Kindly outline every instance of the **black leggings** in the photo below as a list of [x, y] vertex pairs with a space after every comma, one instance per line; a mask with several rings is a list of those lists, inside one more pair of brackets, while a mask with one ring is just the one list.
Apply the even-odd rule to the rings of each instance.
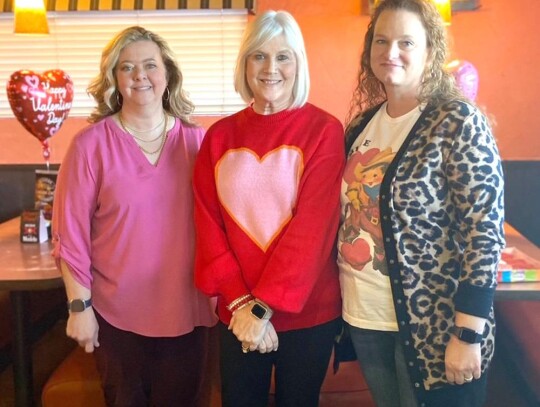
[[266, 407], [268, 403], [272, 369], [275, 368], [275, 388], [276, 406], [281, 407], [318, 407], [320, 390], [325, 377], [333, 346], [333, 341], [339, 326], [339, 320], [334, 320], [314, 327], [284, 332], [278, 332], [279, 346], [277, 351], [263, 354], [256, 351], [244, 354], [241, 349], [241, 344], [232, 332], [228, 330], [226, 325], [220, 323], [220, 341], [221, 353], [222, 407]]

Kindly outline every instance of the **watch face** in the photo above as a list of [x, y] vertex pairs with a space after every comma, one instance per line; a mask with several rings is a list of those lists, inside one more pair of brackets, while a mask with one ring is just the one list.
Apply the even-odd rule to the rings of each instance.
[[252, 308], [251, 311], [251, 313], [255, 316], [260, 319], [263, 319], [265, 316], [267, 312], [267, 309], [261, 305], [257, 303], [255, 303]]
[[76, 300], [71, 301], [70, 306], [70, 310], [73, 312], [80, 312], [84, 311], [85, 307], [85, 305], [83, 301], [79, 299], [74, 299]]
[[68, 307], [69, 311], [74, 312], [82, 312], [87, 308], [91, 306], [91, 300], [73, 299], [75, 300], [70, 301], [68, 305]]

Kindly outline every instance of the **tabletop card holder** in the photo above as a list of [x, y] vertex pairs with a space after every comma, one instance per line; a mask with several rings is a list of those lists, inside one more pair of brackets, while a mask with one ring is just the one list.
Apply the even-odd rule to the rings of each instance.
[[26, 210], [21, 214], [20, 233], [20, 239], [22, 243], [41, 243], [48, 240], [48, 235], [46, 221], [42, 210]]
[[54, 197], [58, 172], [57, 170], [35, 170], [35, 204], [34, 208], [41, 211], [42, 209], [48, 231], [50, 232], [50, 228], [51, 222]]

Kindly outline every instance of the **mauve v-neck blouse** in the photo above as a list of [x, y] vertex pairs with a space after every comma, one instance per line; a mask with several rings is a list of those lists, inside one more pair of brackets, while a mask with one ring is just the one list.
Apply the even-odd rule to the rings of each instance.
[[211, 326], [215, 324], [214, 301], [209, 299], [195, 288], [193, 278], [194, 240], [192, 173], [195, 158], [204, 134], [203, 128], [186, 126], [177, 119], [167, 138], [157, 165], [150, 164], [133, 138], [108, 117], [84, 129], [76, 135], [61, 165], [56, 188], [53, 214], [54, 256], [65, 261], [78, 282], [91, 290], [94, 308], [109, 323], [120, 329], [151, 337], [171, 337], [188, 333], [196, 326]]

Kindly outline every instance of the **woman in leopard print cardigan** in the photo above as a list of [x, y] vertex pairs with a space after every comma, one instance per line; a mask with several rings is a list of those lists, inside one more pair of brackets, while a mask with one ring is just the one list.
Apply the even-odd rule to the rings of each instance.
[[343, 313], [362, 369], [378, 406], [482, 406], [486, 388], [486, 372], [494, 351], [494, 325], [493, 300], [496, 284], [496, 271], [504, 241], [503, 178], [498, 150], [485, 116], [460, 93], [444, 66], [446, 47], [444, 25], [430, 0], [382, 0], [375, 11], [366, 35], [360, 73], [346, 138], [348, 160], [342, 183], [342, 223], [338, 240], [340, 275], [343, 299]]

